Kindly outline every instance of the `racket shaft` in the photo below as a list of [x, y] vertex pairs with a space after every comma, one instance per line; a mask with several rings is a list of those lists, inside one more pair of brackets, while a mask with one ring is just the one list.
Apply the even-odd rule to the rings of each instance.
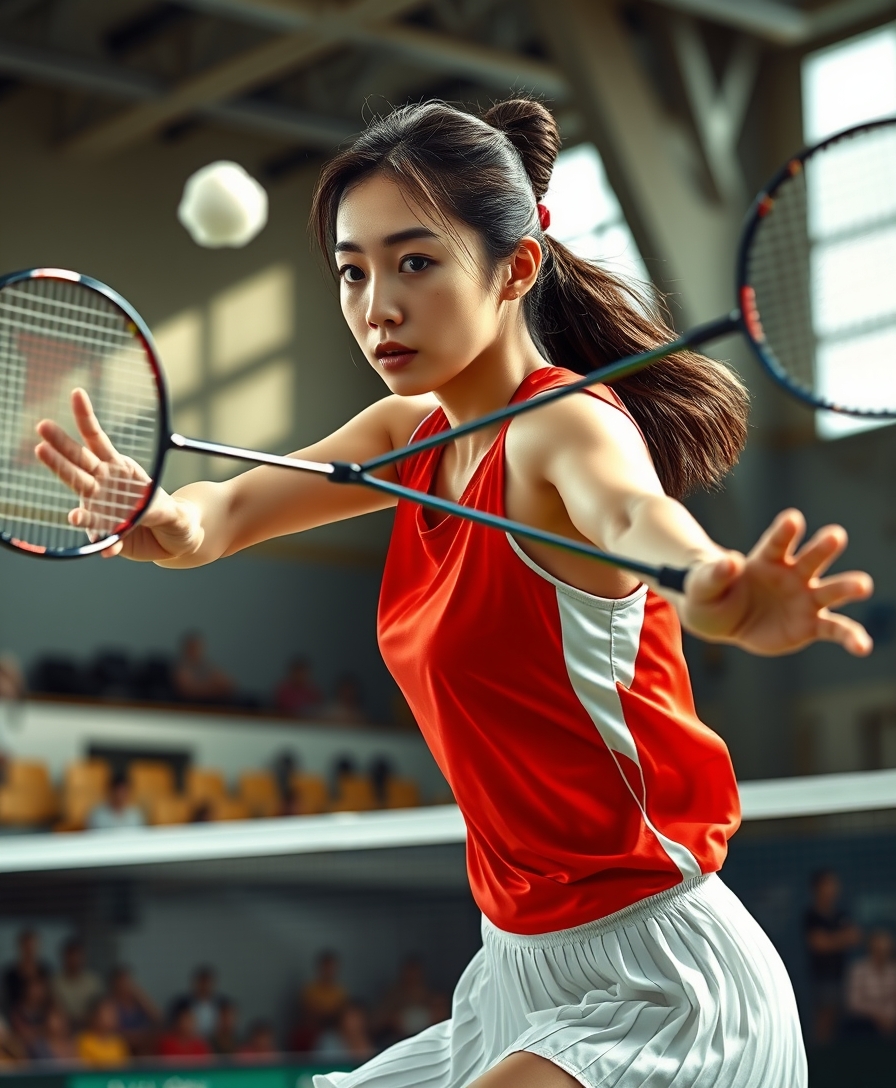
[[652, 579], [661, 585], [681, 591], [688, 571], [680, 568], [658, 567], [605, 552], [589, 544], [580, 542], [509, 519], [498, 516], [408, 488], [390, 481], [380, 479], [362, 471], [358, 474], [356, 482], [361, 482], [372, 488], [447, 514], [461, 517], [487, 527], [510, 533], [589, 557]]
[[327, 475], [332, 475], [335, 467], [331, 464], [311, 461], [289, 456], [283, 456], [190, 438], [177, 434], [171, 434], [169, 442], [171, 448], [184, 450], [243, 461]]

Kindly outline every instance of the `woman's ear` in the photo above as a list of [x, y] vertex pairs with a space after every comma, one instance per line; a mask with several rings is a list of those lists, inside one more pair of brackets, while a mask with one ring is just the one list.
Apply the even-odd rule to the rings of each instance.
[[516, 250], [505, 267], [506, 270], [500, 298], [507, 301], [519, 299], [529, 291], [536, 281], [543, 258], [542, 250], [538, 241], [531, 237], [523, 237]]

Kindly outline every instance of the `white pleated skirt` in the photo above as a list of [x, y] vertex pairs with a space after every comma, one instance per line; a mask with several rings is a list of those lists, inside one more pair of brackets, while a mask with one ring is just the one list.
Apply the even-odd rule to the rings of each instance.
[[352, 1072], [315, 1076], [314, 1088], [464, 1088], [511, 1053], [525, 1050], [550, 1060], [587, 1088], [807, 1088], [806, 1059], [792, 986], [783, 963], [763, 930], [717, 875], [701, 876], [593, 923], [554, 933], [532, 936], [507, 934], [483, 919], [483, 945], [458, 982], [449, 1019], [395, 1045]]

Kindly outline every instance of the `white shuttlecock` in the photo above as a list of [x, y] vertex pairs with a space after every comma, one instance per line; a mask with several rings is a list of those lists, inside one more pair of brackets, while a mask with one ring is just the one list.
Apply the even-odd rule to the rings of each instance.
[[265, 227], [268, 215], [268, 197], [264, 188], [238, 163], [222, 160], [210, 164], [198, 170], [187, 180], [178, 210], [178, 218], [196, 243], [206, 248], [243, 247]]

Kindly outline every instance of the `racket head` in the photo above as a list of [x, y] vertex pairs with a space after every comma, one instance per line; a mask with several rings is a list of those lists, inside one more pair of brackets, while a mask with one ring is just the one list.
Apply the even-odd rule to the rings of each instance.
[[737, 287], [743, 332], [765, 370], [790, 393], [810, 406], [877, 420], [896, 419], [896, 116], [846, 129], [808, 148], [787, 162], [758, 195], [748, 214], [737, 261]]
[[[102, 552], [134, 526], [151, 502], [159, 483], [170, 432], [170, 416], [165, 382], [150, 330], [135, 309], [116, 291], [92, 277], [58, 268], [31, 268], [0, 277], [0, 544], [41, 558], [74, 558]], [[33, 451], [40, 440], [34, 428], [42, 418], [55, 419], [79, 445], [83, 444], [72, 415], [71, 391], [79, 386], [89, 394], [98, 422], [118, 452], [135, 463], [133, 480], [128, 474], [111, 475], [88, 507], [96, 519], [90, 531], [70, 525], [67, 514], [79, 504], [79, 497], [38, 460]]]

